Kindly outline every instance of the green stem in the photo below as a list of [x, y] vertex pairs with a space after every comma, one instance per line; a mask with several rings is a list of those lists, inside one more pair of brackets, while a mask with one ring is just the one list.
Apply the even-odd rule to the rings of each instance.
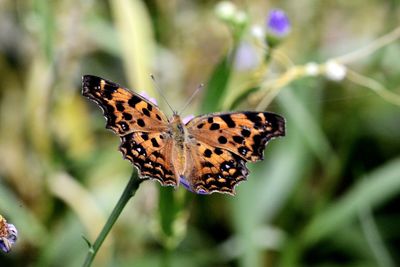
[[136, 169], [132, 174], [129, 181], [122, 194], [118, 202], [114, 208], [110, 216], [93, 245], [91, 245], [88, 251], [83, 267], [90, 267], [95, 257], [103, 242], [112, 228], [128, 201], [133, 197], [137, 190], [140, 184], [143, 180], [139, 178]]

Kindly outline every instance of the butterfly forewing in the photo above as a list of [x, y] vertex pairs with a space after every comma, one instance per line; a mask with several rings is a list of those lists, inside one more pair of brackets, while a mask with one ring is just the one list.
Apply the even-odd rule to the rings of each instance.
[[228, 150], [246, 160], [255, 161], [263, 159], [263, 152], [268, 141], [276, 137], [285, 136], [285, 123], [284, 118], [276, 114], [267, 112], [235, 112], [231, 113], [212, 114], [204, 116], [199, 116], [194, 118], [190, 121], [186, 125], [190, 134], [200, 141], [216, 148]]
[[98, 104], [102, 109], [107, 121], [106, 127], [112, 129], [117, 135], [124, 135], [136, 131], [162, 131], [166, 129], [168, 121], [164, 114], [159, 109], [157, 106], [141, 96], [130, 91], [122, 87], [117, 84], [102, 78], [90, 75], [84, 75], [82, 83], [82, 94]]

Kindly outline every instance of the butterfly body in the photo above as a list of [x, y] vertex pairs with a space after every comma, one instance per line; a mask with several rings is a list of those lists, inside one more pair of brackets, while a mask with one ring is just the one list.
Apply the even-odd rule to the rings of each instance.
[[125, 158], [131, 161], [139, 170], [142, 178], [157, 179], [162, 185], [177, 186], [181, 184], [191, 191], [201, 194], [207, 194], [215, 192], [234, 194], [234, 188], [240, 182], [246, 179], [249, 172], [246, 166], [247, 161], [253, 162], [263, 159], [263, 152], [268, 141], [276, 137], [285, 136], [285, 123], [284, 118], [274, 113], [264, 112], [239, 112], [217, 113], [197, 116], [185, 124], [176, 112], [169, 120], [159, 109], [158, 106], [143, 97], [128, 90], [110, 81], [91, 75], [85, 75], [83, 79], [82, 94], [97, 103], [102, 109], [107, 121], [106, 127], [110, 129], [120, 136], [121, 140], [120, 150]]
[[185, 176], [185, 171], [187, 167], [187, 162], [188, 144], [193, 141], [189, 139], [187, 131], [183, 122], [181, 118], [178, 114], [174, 114], [172, 118], [170, 123], [168, 124], [169, 128], [168, 132], [170, 136], [172, 144], [172, 150], [170, 151], [171, 155], [170, 158], [175, 159], [172, 163], [175, 171], [176, 184], [179, 185], [180, 180], [179, 177]]

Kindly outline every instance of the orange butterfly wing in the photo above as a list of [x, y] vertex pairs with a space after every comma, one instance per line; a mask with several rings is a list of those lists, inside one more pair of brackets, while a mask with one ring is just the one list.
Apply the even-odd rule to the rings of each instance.
[[107, 121], [106, 126], [120, 136], [121, 141], [120, 150], [125, 158], [129, 159], [139, 170], [141, 176], [156, 179], [163, 185], [176, 185], [176, 179], [173, 172], [171, 156], [169, 152], [172, 145], [172, 139], [167, 135], [163, 134], [167, 129], [168, 121], [165, 115], [161, 112], [157, 106], [143, 97], [128, 90], [122, 87], [117, 84], [102, 78], [90, 75], [84, 75], [82, 81], [82, 94], [100, 106]]
[[285, 135], [285, 122], [284, 118], [276, 114], [267, 112], [235, 112], [231, 113], [218, 113], [196, 117], [186, 124], [190, 136], [197, 140], [197, 144], [191, 148], [191, 161], [190, 172], [187, 176], [190, 181], [193, 190], [199, 193], [205, 193], [220, 192], [234, 194], [234, 187], [241, 181], [245, 180], [248, 174], [248, 170], [246, 167], [246, 161], [255, 161], [263, 159], [263, 152], [268, 141], [274, 138]]

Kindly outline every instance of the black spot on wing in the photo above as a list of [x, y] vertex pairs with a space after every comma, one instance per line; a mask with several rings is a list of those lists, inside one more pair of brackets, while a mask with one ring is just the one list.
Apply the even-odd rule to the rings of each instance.
[[124, 112], [122, 115], [124, 119], [129, 121], [132, 120], [132, 115], [128, 113]]
[[146, 108], [142, 108], [142, 111], [145, 116], [150, 117], [150, 113], [148, 109]]
[[116, 101], [116, 107], [118, 111], [123, 112], [125, 109], [123, 105], [123, 102], [121, 101]]
[[212, 123], [209, 129], [212, 130], [216, 130], [220, 129], [220, 125], [217, 123]]
[[128, 100], [128, 104], [132, 107], [134, 108], [136, 105], [137, 104], [141, 102], [142, 101], [144, 101], [137, 96], [136, 95], [132, 95], [130, 99]]
[[219, 155], [223, 154], [223, 151], [219, 148], [215, 148], [214, 151], [215, 154]]
[[105, 98], [109, 100], [111, 100], [113, 98], [112, 93], [113, 95], [113, 91], [109, 90], [103, 90], [102, 94], [104, 97]]
[[234, 121], [232, 120], [231, 115], [227, 114], [223, 114], [225, 115], [221, 115], [220, 118], [226, 123], [229, 128], [234, 128], [236, 125]]
[[113, 98], [112, 95], [118, 88], [118, 86], [112, 85], [106, 82], [103, 87], [103, 95], [106, 99], [111, 100]]
[[160, 146], [157, 141], [156, 138], [151, 138], [151, 142], [154, 147], [160, 147]]
[[242, 144], [244, 142], [244, 138], [241, 136], [233, 136], [233, 141], [238, 144]]
[[201, 123], [197, 125], [197, 128], [200, 129], [206, 124], [203, 123]]
[[210, 149], [206, 149], [203, 154], [205, 157], [210, 158], [212, 154], [212, 151]]
[[251, 131], [247, 129], [243, 128], [241, 131], [242, 136], [245, 137], [249, 137], [251, 135]]
[[218, 137], [218, 142], [221, 144], [226, 144], [228, 140], [223, 136], [219, 136], [221, 137]]
[[139, 119], [138, 118], [137, 123], [140, 127], [144, 127], [145, 126], [145, 122], [141, 119]]
[[203, 167], [206, 167], [211, 168], [215, 166], [210, 162], [206, 161], [205, 160], [202, 164]]
[[254, 127], [257, 128], [263, 127], [262, 126], [262, 119], [259, 115], [259, 113], [253, 112], [246, 112], [244, 113], [247, 118], [248, 119], [252, 122], [254, 123]]
[[142, 139], [146, 141], [147, 140], [149, 139], [148, 133], [144, 132], [142, 133], [141, 134]]

